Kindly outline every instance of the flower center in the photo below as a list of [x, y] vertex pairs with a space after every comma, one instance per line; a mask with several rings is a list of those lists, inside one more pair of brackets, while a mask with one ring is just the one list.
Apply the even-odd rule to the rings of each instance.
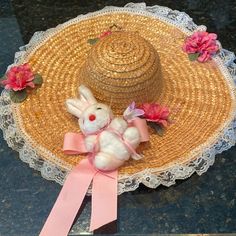
[[20, 80], [22, 80], [23, 74], [22, 72], [18, 72], [16, 75], [16, 79], [19, 81]]

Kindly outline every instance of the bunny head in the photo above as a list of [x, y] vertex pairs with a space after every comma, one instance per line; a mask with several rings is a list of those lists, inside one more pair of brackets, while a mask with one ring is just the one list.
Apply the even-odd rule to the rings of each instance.
[[82, 85], [79, 88], [79, 90], [80, 98], [72, 99], [67, 99], [66, 102], [67, 111], [72, 114], [79, 118], [79, 125], [82, 133], [86, 135], [95, 133], [102, 129], [108, 125], [112, 119], [113, 115], [111, 109], [106, 105], [97, 102], [92, 93], [86, 86]]

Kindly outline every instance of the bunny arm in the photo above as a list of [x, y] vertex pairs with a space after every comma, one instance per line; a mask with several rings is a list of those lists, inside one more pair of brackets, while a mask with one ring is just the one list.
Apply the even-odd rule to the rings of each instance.
[[85, 137], [85, 142], [86, 148], [88, 152], [92, 152], [93, 151], [97, 141], [97, 135], [89, 135]]
[[122, 118], [121, 117], [117, 117], [113, 119], [110, 124], [109, 127], [110, 128], [114, 130], [120, 132], [118, 133], [123, 134], [128, 127], [128, 125], [126, 121]]
[[128, 127], [125, 131], [123, 135], [124, 140], [125, 140], [135, 149], [137, 148], [140, 143], [140, 134], [137, 128], [135, 127]]

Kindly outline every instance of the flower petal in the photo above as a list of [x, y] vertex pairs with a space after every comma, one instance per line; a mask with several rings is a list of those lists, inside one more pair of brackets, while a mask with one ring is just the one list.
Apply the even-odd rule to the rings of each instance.
[[133, 117], [136, 117], [141, 116], [145, 114], [144, 110], [140, 109], [137, 109], [137, 108], [133, 110], [132, 113]]
[[210, 58], [210, 54], [206, 51], [198, 57], [198, 61], [200, 62], [204, 62], [208, 60]]
[[28, 82], [26, 85], [32, 88], [36, 87], [34, 86], [36, 85], [32, 82]]
[[11, 88], [9, 84], [6, 84], [5, 89], [10, 90]]
[[130, 111], [131, 110], [135, 109], [135, 101], [133, 101], [129, 106]]

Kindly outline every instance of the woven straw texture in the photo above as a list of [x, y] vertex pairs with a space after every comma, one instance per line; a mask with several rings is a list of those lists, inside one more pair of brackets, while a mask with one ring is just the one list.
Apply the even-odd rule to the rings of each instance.
[[154, 47], [137, 33], [132, 33], [120, 30], [119, 32], [115, 31], [110, 35], [101, 39], [96, 45], [91, 48], [87, 59], [81, 70], [80, 78], [80, 82], [86, 85], [90, 88], [97, 99], [106, 104], [111, 104], [113, 111], [121, 114], [130, 103], [132, 101], [136, 101], [136, 103], [153, 102], [159, 97], [163, 89], [163, 81], [161, 77], [161, 67], [158, 55]]
[[[35, 51], [28, 56], [27, 60], [35, 72], [41, 73], [44, 79], [44, 84], [35, 94], [31, 94], [27, 100], [18, 107], [15, 107], [17, 113], [16, 118], [22, 129], [29, 138], [32, 144], [42, 157], [58, 165], [62, 168], [68, 169], [77, 164], [84, 156], [65, 156], [61, 150], [65, 132], [79, 132], [77, 120], [66, 111], [64, 103], [67, 98], [76, 97], [79, 80], [83, 80], [81, 72], [90, 52], [92, 46], [87, 43], [88, 38], [95, 38], [105, 31], [113, 24], [119, 25], [125, 31], [135, 32], [147, 40], [155, 49], [159, 56], [161, 67], [161, 79], [165, 85], [159, 95], [158, 87], [163, 87], [156, 84], [157, 94], [156, 102], [169, 106], [173, 110], [179, 107], [179, 111], [171, 116], [175, 123], [170, 126], [163, 137], [159, 137], [150, 129], [150, 142], [140, 146], [138, 151], [142, 153], [144, 158], [138, 161], [130, 160], [119, 170], [119, 174], [133, 174], [147, 168], [155, 168], [172, 166], [178, 163], [184, 163], [197, 156], [202, 152], [203, 146], [210, 142], [222, 128], [222, 124], [228, 120], [232, 119], [231, 114], [233, 107], [233, 103], [228, 85], [213, 60], [203, 64], [196, 62], [190, 62], [186, 55], [181, 49], [185, 35], [173, 26], [158, 20], [149, 17], [124, 13], [114, 13], [105, 15], [94, 17], [66, 27], [50, 38]], [[129, 47], [139, 47], [134, 41]], [[155, 93], [150, 88], [150, 97]], [[144, 48], [140, 46], [140, 51]]]

